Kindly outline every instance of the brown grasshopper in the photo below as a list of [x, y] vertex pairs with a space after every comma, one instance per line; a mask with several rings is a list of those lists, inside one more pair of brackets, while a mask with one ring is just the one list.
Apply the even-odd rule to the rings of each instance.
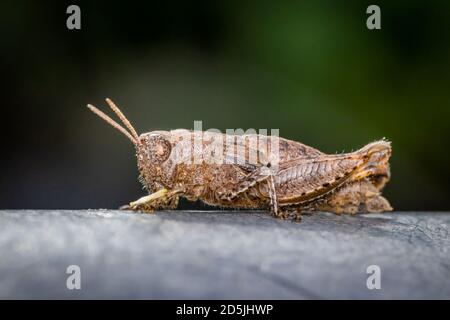
[[354, 152], [339, 154], [325, 154], [313, 148], [298, 142], [282, 138], [258, 134], [250, 134], [238, 136], [212, 132], [180, 129], [168, 131], [153, 131], [139, 135], [121, 111], [109, 98], [105, 100], [129, 131], [94, 106], [88, 105], [89, 109], [125, 135], [135, 145], [140, 181], [150, 194], [126, 205], [127, 209], [145, 212], [152, 212], [159, 209], [176, 209], [180, 196], [192, 201], [199, 199], [209, 205], [222, 207], [254, 209], [269, 209], [275, 217], [299, 219], [301, 212], [330, 211], [338, 214], [391, 211], [392, 207], [381, 194], [381, 190], [390, 178], [389, 159], [391, 155], [391, 143], [383, 139], [369, 144]]

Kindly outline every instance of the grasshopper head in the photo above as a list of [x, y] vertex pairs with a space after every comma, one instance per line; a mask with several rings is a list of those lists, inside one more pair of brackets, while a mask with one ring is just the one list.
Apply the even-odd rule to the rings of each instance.
[[169, 157], [171, 153], [172, 149], [171, 143], [167, 138], [168, 133], [163, 131], [155, 131], [147, 133], [141, 134], [138, 139], [138, 143], [136, 145], [137, 154], [139, 162], [147, 162], [153, 164], [160, 164], [166, 161]]

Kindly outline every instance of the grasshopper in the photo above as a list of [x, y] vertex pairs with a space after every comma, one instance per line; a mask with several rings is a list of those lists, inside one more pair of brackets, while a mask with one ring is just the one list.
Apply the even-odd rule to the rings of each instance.
[[152, 212], [159, 209], [176, 209], [180, 196], [192, 201], [200, 200], [209, 205], [239, 209], [266, 209], [271, 211], [275, 217], [299, 220], [302, 213], [310, 213], [316, 211], [329, 211], [337, 214], [346, 213], [353, 214], [358, 213], [391, 211], [392, 207], [381, 194], [381, 190], [390, 179], [389, 159], [391, 155], [391, 143], [384, 139], [370, 143], [355, 152], [336, 154], [327, 154], [299, 142], [277, 137], [258, 134], [249, 134], [240, 136], [230, 135], [214, 132], [179, 129], [168, 131], [152, 131], [139, 135], [121, 111], [109, 98], [105, 100], [124, 125], [125, 128], [94, 106], [88, 103], [88, 108], [101, 118], [125, 135], [134, 144], [141, 183], [149, 194], [125, 206], [124, 208], [143, 212]]

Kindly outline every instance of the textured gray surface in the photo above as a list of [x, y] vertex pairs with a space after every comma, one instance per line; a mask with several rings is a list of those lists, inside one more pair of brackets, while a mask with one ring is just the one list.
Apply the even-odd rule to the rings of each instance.
[[[286, 299], [315, 298], [450, 298], [450, 244], [448, 232], [450, 213], [411, 213], [399, 212], [381, 215], [339, 216], [323, 213], [305, 217], [300, 224], [275, 219], [263, 212], [164, 212], [148, 215], [115, 211], [18, 211], [0, 210], [0, 298], [229, 298], [282, 298]], [[67, 290], [66, 285], [66, 267], [74, 264], [81, 267], [81, 290]], [[368, 290], [366, 286], [366, 267], [377, 264], [381, 269], [381, 290]]]

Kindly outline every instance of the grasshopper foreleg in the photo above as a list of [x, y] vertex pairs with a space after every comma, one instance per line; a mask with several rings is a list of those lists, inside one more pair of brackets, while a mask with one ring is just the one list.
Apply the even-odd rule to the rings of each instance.
[[158, 209], [173, 209], [177, 207], [179, 196], [178, 197], [179, 190], [170, 190], [163, 188], [149, 195], [142, 197], [126, 206], [122, 207], [122, 209], [129, 209], [137, 211], [148, 212], [152, 212]]

